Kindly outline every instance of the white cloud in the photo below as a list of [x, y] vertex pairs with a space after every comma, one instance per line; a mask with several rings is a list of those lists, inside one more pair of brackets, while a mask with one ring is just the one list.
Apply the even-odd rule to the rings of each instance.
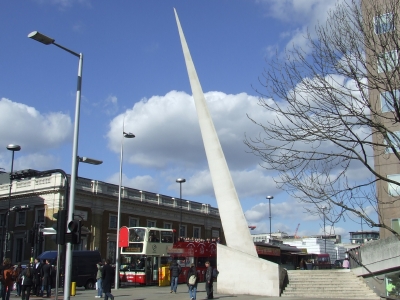
[[[241, 170], [232, 171], [231, 175], [235, 185], [236, 190], [240, 199], [252, 198], [253, 197], [259, 199], [259, 195], [275, 194], [279, 192], [275, 185], [273, 178], [265, 175], [261, 168], [257, 167], [252, 170], [247, 170], [239, 171]], [[198, 196], [203, 195], [214, 196], [214, 192], [208, 167], [207, 169], [201, 170], [194, 172], [192, 176], [184, 179], [188, 180], [185, 184], [185, 194], [189, 196]], [[176, 190], [177, 188], [176, 184], [172, 183], [169, 187], [170, 190]], [[175, 179], [171, 177], [171, 182], [175, 182]], [[265, 197], [261, 198], [265, 200]]]
[[[132, 109], [127, 110], [125, 114], [125, 131], [130, 131], [136, 135], [135, 140], [124, 144], [124, 154], [130, 162], [146, 167], [156, 168], [160, 169], [175, 163], [179, 168], [192, 169], [197, 169], [201, 166], [206, 167], [206, 159], [193, 100], [191, 96], [183, 92], [172, 91], [163, 96], [154, 96], [149, 99], [143, 99], [135, 104]], [[229, 95], [219, 92], [210, 92], [205, 94], [214, 123], [227, 160], [231, 170], [242, 169], [250, 164], [256, 165], [258, 161], [256, 157], [246, 152], [247, 148], [243, 142], [245, 132], [257, 134], [258, 130], [246, 117], [246, 112], [250, 112], [264, 118], [269, 112], [261, 110], [257, 103], [257, 97], [246, 95], [248, 94]], [[111, 121], [108, 134], [108, 144], [112, 151], [118, 153], [124, 115], [119, 115]]]
[[285, 47], [301, 47], [304, 51], [308, 48], [305, 37], [309, 30], [311, 37], [315, 38], [315, 27], [318, 23], [323, 24], [325, 23], [328, 15], [328, 11], [335, 8], [335, 3], [344, 1], [342, 0], [263, 0], [258, 0], [257, 2], [265, 7], [266, 12], [266, 16], [273, 18], [284, 23], [289, 23], [293, 28], [289, 31], [285, 31], [280, 37], [288, 40]]
[[[0, 126], [3, 130], [0, 131], [0, 140], [4, 141], [8, 144], [14, 143], [20, 145], [24, 152], [28, 152], [43, 151], [43, 149], [57, 148], [71, 139], [72, 135], [72, 124], [69, 116], [60, 112], [51, 112], [46, 114], [42, 114], [34, 108], [20, 103], [14, 102], [5, 98], [1, 98], [0, 103]], [[1, 149], [0, 152], [6, 150]]]
[[53, 169], [55, 165], [58, 165], [59, 161], [59, 157], [57, 157], [53, 155], [37, 153], [32, 154], [25, 155], [24, 153], [21, 157], [17, 157], [15, 160], [14, 165], [14, 170], [32, 169], [39, 170], [44, 170]]
[[57, 6], [62, 10], [70, 7], [74, 5], [74, 4], [78, 4], [83, 5], [87, 7], [91, 7], [91, 0], [35, 0], [36, 2], [40, 4], [45, 5], [49, 4]]
[[[129, 187], [145, 191], [152, 191], [152, 192], [156, 191], [160, 188], [159, 187], [156, 180], [150, 176], [148, 175], [140, 176], [136, 176], [132, 178], [128, 178], [125, 174], [122, 174], [122, 186], [125, 187]], [[114, 184], [119, 185], [119, 173], [115, 173], [106, 179], [106, 182]]]
[[[287, 201], [283, 202], [273, 203], [277, 201], [273, 199], [271, 202], [271, 216], [274, 218], [280, 218], [298, 220], [298, 221], [302, 220], [307, 221], [313, 220], [317, 220], [320, 218], [316, 215], [311, 216], [306, 212], [305, 207], [311, 208], [310, 204], [296, 202], [295, 200]], [[265, 201], [257, 204], [250, 209], [245, 212], [246, 219], [251, 223], [256, 223], [270, 219], [269, 218], [269, 202]]]

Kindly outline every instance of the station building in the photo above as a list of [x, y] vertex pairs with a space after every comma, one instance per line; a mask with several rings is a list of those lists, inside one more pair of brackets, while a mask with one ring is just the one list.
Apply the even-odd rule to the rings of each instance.
[[[14, 262], [24, 262], [46, 250], [57, 250], [54, 235], [43, 235], [47, 228], [52, 228], [56, 221], [54, 214], [67, 206], [69, 176], [61, 170], [52, 170], [41, 172], [28, 170], [12, 173], [23, 175], [13, 180], [10, 188], [10, 173], [0, 173], [0, 243], [3, 247], [4, 257], [9, 257]], [[223, 243], [224, 238], [218, 209], [206, 204], [126, 187], [121, 188], [121, 226], [136, 227], [156, 227], [177, 229], [182, 220], [181, 236], [205, 239], [211, 239], [220, 237]], [[74, 218], [83, 221], [81, 244], [73, 246], [75, 250], [100, 250], [103, 259], [108, 258], [114, 263], [115, 259], [118, 207], [118, 185], [91, 179], [78, 177], [76, 183], [76, 188]], [[27, 243], [30, 230], [35, 232], [33, 244]], [[29, 205], [29, 210], [12, 209]], [[10, 209], [8, 226], [7, 224], [7, 213]]]

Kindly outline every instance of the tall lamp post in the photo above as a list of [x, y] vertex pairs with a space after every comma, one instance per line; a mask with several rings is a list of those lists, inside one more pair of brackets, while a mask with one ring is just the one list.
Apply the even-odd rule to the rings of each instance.
[[271, 223], [272, 225], [271, 218], [271, 200], [275, 197], [271, 196], [268, 196], [265, 198], [269, 200], [269, 212], [270, 228], [270, 241], [272, 238], [272, 227]]
[[123, 154], [123, 146], [124, 138], [135, 138], [135, 135], [131, 133], [126, 133], [123, 129], [122, 139], [121, 137], [120, 158], [120, 163], [119, 182], [118, 203], [117, 224], [117, 230], [116, 251], [116, 259], [115, 264], [116, 268], [115, 275], [115, 289], [119, 289], [119, 231], [120, 227], [121, 209], [121, 198], [122, 180], [122, 176]]
[[8, 209], [5, 220], [6, 224], [6, 231], [4, 231], [4, 226], [3, 228], [2, 249], [1, 255], [1, 259], [0, 261], [3, 261], [3, 257], [4, 258], [8, 248], [7, 246], [9, 242], [9, 216], [11, 207], [11, 203], [12, 183], [12, 177], [14, 161], [14, 155], [15, 151], [20, 151], [21, 149], [22, 148], [18, 145], [14, 144], [9, 144], [6, 148], [12, 152], [11, 168], [10, 175], [9, 193], [8, 198]]
[[325, 254], [326, 252], [326, 231], [325, 227], [326, 229], [325, 224], [326, 224], [325, 219], [326, 221], [325, 217], [326, 219], [325, 215], [325, 211], [327, 208], [328, 207], [325, 206], [321, 207], [321, 208], [323, 212], [324, 217], [323, 221], [324, 221], [323, 225], [324, 223], [324, 244]]
[[[80, 107], [81, 95], [82, 77], [83, 53], [77, 53], [65, 47], [55, 43], [55, 40], [38, 32], [39, 31], [32, 31], [28, 36], [28, 37], [46, 45], [50, 45], [52, 44], [73, 55], [79, 58], [78, 69], [77, 91], [76, 96], [75, 119], [74, 125], [74, 129], [72, 153], [72, 161], [70, 189], [70, 196], [68, 208], [68, 223], [73, 220], [74, 205], [75, 199], [76, 187], [78, 148], [79, 125]], [[72, 251], [70, 241], [66, 245], [65, 275], [64, 294], [64, 299], [66, 300], [70, 299], [71, 279]]]
[[180, 187], [180, 215], [179, 232], [179, 239], [181, 236], [182, 218], [182, 183], [186, 182], [187, 181], [183, 178], [180, 178], [176, 179], [176, 182], [179, 183]]

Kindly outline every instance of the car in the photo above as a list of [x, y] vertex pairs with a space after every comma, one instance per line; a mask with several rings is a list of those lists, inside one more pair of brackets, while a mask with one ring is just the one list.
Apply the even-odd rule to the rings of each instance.
[[339, 269], [342, 268], [343, 264], [343, 261], [345, 260], [341, 259], [337, 259], [339, 260], [335, 260], [333, 266], [333, 268]]

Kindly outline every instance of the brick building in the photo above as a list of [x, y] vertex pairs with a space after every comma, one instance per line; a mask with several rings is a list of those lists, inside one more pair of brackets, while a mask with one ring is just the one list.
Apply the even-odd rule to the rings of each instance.
[[[26, 241], [26, 236], [30, 229], [44, 231], [39, 228], [50, 228], [57, 222], [53, 214], [65, 206], [66, 193], [65, 176], [59, 172], [49, 172], [46, 176], [29, 175], [24, 178], [16, 179], [12, 181], [11, 197], [9, 197], [9, 173], [0, 174], [0, 206], [1, 242], [6, 230], [6, 214], [9, 207], [17, 207], [23, 205], [29, 205], [30, 209], [25, 211], [11, 211], [9, 217], [9, 242], [4, 257], [10, 257], [13, 262], [26, 261], [45, 250], [56, 250], [57, 246], [53, 236], [45, 235], [41, 241], [37, 238], [33, 248]], [[224, 241], [218, 209], [206, 204], [196, 202], [172, 197], [155, 193], [122, 187], [121, 198], [121, 226], [135, 227], [133, 226], [172, 228], [178, 228], [182, 215], [182, 226], [184, 235], [190, 237], [209, 239], [220, 237]], [[90, 250], [99, 250], [104, 258], [109, 258], [114, 262], [116, 245], [118, 196], [118, 185], [79, 177], [76, 184], [75, 208], [74, 217], [83, 220], [82, 241], [80, 245], [74, 245], [75, 249]]]

